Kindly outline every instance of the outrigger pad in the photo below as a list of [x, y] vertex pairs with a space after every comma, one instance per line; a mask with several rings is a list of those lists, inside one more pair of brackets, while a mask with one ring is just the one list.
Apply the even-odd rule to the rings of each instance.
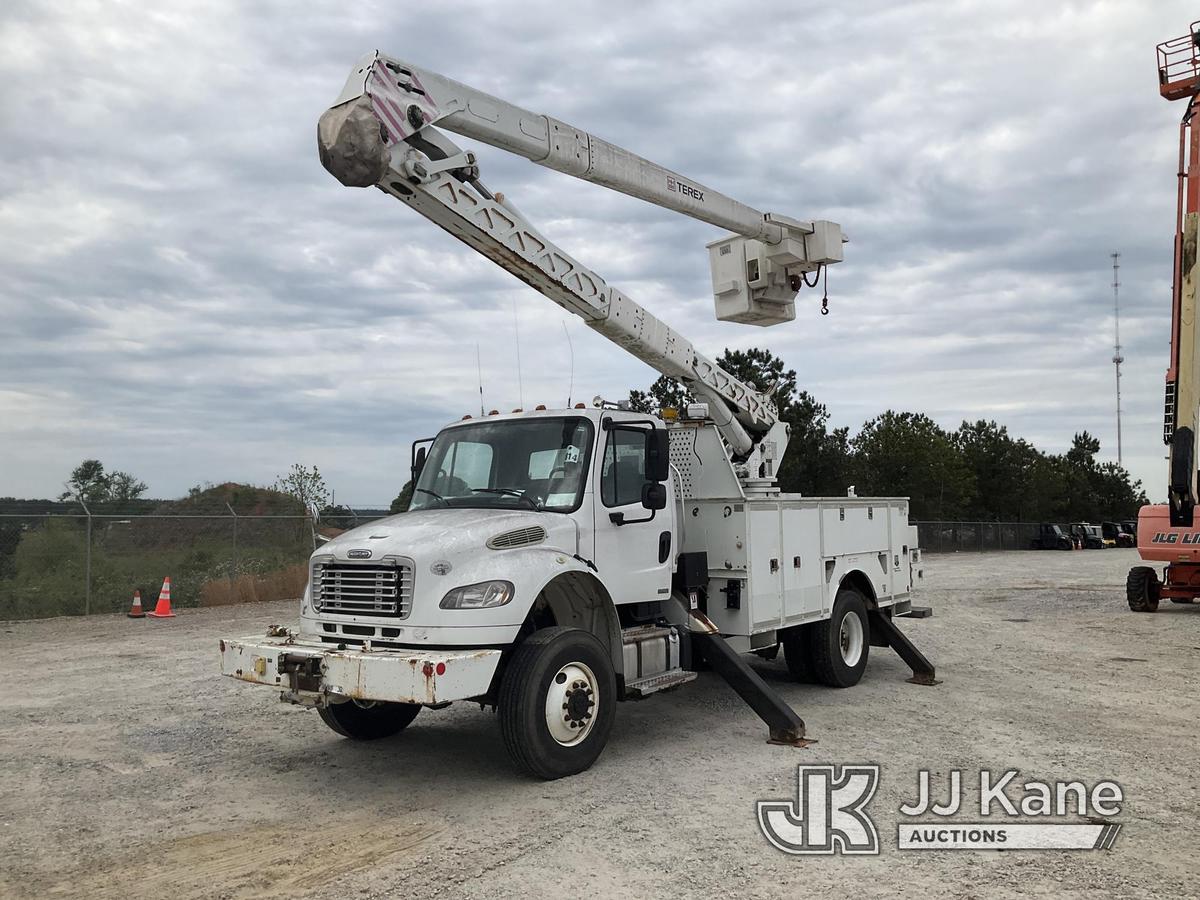
[[915, 684], [930, 686], [941, 683], [935, 676], [935, 667], [915, 646], [890, 618], [874, 610], [869, 613], [872, 637], [881, 637], [886, 641], [886, 645], [892, 648], [912, 670], [913, 675], [908, 681]]

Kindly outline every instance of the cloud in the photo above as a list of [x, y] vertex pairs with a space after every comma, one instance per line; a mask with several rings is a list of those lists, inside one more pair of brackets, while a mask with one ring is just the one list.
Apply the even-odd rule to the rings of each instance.
[[1192, 17], [1184, 4], [1006, 2], [785, 4], [768, 17], [748, 17], [727, 4], [524, 4], [442, 3], [418, 15], [385, 3], [309, 5], [182, 2], [153, 8], [96, 1], [65, 6], [11, 1], [0, 16], [0, 347], [0, 495], [50, 495], [85, 455], [138, 474], [162, 497], [207, 480], [269, 481], [295, 461], [318, 464], [346, 501], [386, 504], [405, 479], [409, 442], [478, 407], [477, 347], [488, 408], [565, 402], [573, 378], [578, 399], [648, 385], [655, 373], [388, 197], [339, 187], [316, 161], [315, 119], [336, 95], [356, 58], [376, 48], [580, 126], [762, 209], [841, 222], [852, 241], [829, 279], [832, 315], [819, 317], [817, 294], [802, 292], [796, 322], [767, 331], [714, 322], [704, 246], [717, 230], [483, 148], [483, 180], [507, 193], [544, 232], [714, 356], [724, 347], [770, 346], [798, 370], [800, 383], [829, 406], [835, 423], [854, 427], [886, 408], [926, 411], [948, 428], [965, 418], [995, 418], [1047, 450], [1064, 450], [1075, 430], [1090, 429], [1115, 457], [1110, 251], [1122, 251], [1125, 460], [1154, 496], [1162, 493], [1161, 398], [1166, 356], [1177, 118], [1183, 110], [1156, 97], [1152, 45], [1183, 31]]

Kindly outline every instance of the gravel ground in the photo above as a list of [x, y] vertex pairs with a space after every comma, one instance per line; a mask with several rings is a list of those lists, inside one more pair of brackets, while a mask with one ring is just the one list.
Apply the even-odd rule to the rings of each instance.
[[[937, 664], [941, 686], [917, 687], [896, 655], [875, 647], [864, 682], [844, 692], [788, 682], [782, 660], [753, 663], [802, 714], [818, 743], [803, 750], [765, 744], [765, 728], [711, 672], [674, 694], [620, 706], [610, 745], [592, 771], [548, 784], [513, 774], [492, 714], [466, 704], [423, 713], [405, 733], [383, 742], [358, 746], [327, 731], [315, 713], [277, 703], [271, 692], [217, 675], [216, 638], [254, 633], [295, 616], [293, 602], [185, 611], [175, 619], [134, 621], [117, 616], [0, 623], [5, 691], [0, 705], [0, 895], [15, 897], [484, 897], [594, 895], [629, 897], [791, 896], [851, 891], [861, 896], [1196, 897], [1200, 871], [1197, 855], [1196, 723], [1200, 705], [1200, 608], [1164, 604], [1158, 615], [1134, 615], [1124, 607], [1123, 583], [1133, 550], [932, 556], [920, 602], [934, 606], [935, 617], [901, 625]], [[1124, 786], [1123, 830], [1111, 852], [896, 851], [897, 807], [914, 796], [917, 770], [923, 766], [941, 774], [958, 767], [972, 783], [979, 768], [1020, 768], [1023, 778], [1117, 780]], [[795, 797], [796, 763], [882, 763], [880, 788], [870, 807], [883, 841], [879, 857], [796, 857], [770, 848], [756, 826], [755, 800]]]

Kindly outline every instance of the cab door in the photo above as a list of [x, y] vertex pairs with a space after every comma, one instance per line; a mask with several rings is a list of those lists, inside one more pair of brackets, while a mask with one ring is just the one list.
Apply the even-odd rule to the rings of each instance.
[[617, 604], [662, 600], [670, 596], [673, 562], [676, 552], [673, 530], [674, 495], [670, 477], [665, 478], [667, 503], [664, 509], [651, 510], [643, 506], [643, 488], [649, 481], [646, 468], [654, 431], [653, 423], [619, 423], [607, 419], [602, 421], [595, 477], [595, 562], [600, 576]]

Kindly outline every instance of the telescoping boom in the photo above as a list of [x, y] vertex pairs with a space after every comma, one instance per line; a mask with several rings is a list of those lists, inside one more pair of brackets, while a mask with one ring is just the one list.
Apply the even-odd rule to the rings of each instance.
[[319, 119], [318, 138], [322, 163], [343, 185], [381, 188], [582, 319], [587, 325], [663, 374], [680, 381], [709, 404], [732, 456], [751, 477], [773, 478], [788, 441], [770, 396], [748, 387], [695, 348], [691, 342], [540, 233], [503, 194], [489, 190], [481, 180], [476, 155], [455, 145], [442, 129], [492, 145], [542, 165], [734, 232], [708, 246], [718, 318], [764, 325], [793, 320], [795, 296], [808, 277], [841, 260], [844, 237], [837, 223], [804, 221], [756, 209], [553, 117], [537, 114], [407, 62], [375, 53], [360, 60], [335, 104]]

